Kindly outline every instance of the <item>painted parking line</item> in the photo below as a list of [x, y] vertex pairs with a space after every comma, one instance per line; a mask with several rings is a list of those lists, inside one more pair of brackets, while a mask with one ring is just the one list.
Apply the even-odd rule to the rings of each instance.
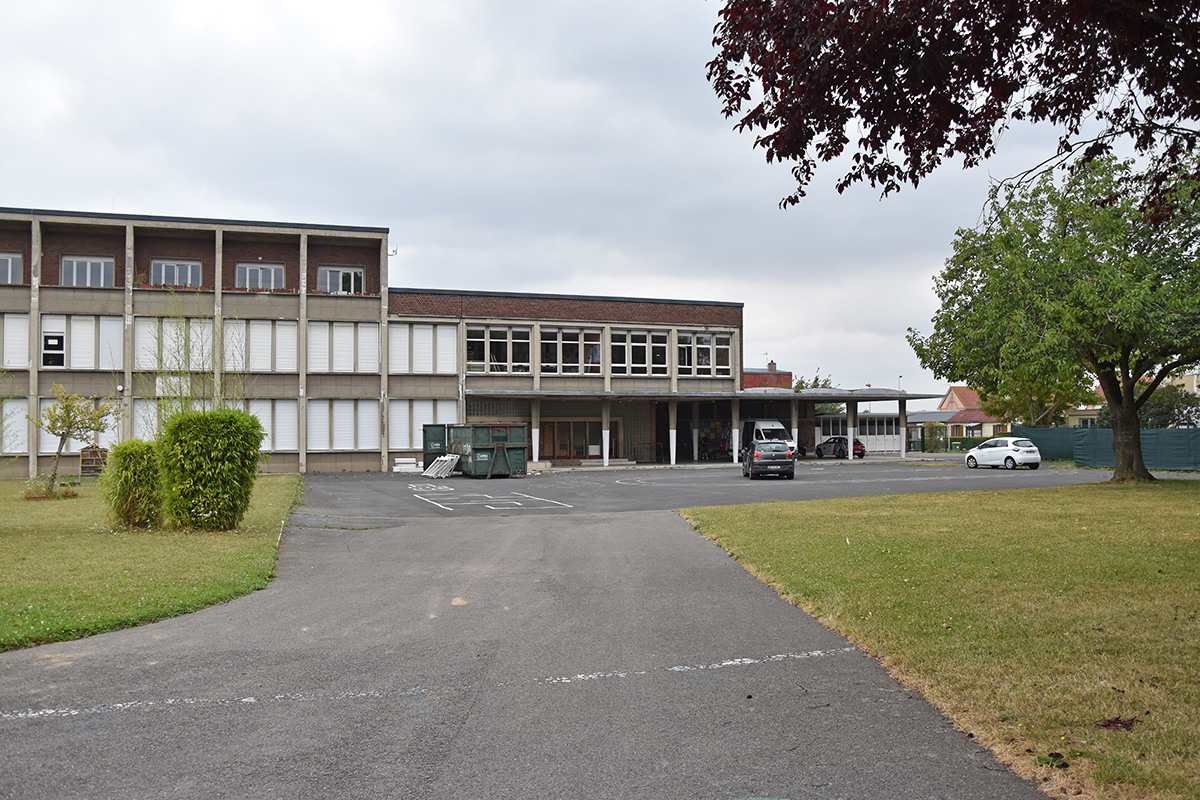
[[508, 510], [527, 509], [534, 510], [553, 507], [574, 508], [568, 504], [515, 491], [505, 495], [494, 495], [483, 493], [458, 493], [451, 487], [438, 487], [436, 495], [431, 497], [423, 493], [426, 489], [414, 493], [414, 497], [444, 510], [452, 512], [461, 507], [479, 506], [491, 510]]

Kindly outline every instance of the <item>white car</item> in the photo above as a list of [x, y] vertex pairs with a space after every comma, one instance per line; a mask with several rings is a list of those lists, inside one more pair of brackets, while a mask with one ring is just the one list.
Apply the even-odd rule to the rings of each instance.
[[1011, 437], [1000, 437], [988, 440], [967, 452], [965, 459], [966, 465], [973, 469], [979, 466], [988, 466], [994, 469], [1002, 466], [1008, 469], [1015, 469], [1019, 466], [1027, 466], [1031, 469], [1037, 469], [1041, 462], [1040, 452], [1030, 439]]

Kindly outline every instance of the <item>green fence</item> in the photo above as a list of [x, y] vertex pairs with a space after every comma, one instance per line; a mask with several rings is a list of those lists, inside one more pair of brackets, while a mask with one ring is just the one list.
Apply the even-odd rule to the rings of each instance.
[[[1111, 468], [1116, 465], [1112, 448], [1113, 434], [1110, 428], [1036, 428], [1014, 427], [1012, 434], [1031, 439], [1038, 447], [1044, 460], [1073, 460], [1078, 466]], [[1200, 470], [1200, 429], [1142, 429], [1141, 434], [1143, 459], [1147, 469], [1172, 470]]]

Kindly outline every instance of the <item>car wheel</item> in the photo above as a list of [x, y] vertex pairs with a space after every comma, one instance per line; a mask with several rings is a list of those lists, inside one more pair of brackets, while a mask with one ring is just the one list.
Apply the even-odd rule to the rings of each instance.
[[1039, 468], [1040, 464], [1041, 463], [1034, 463], [1029, 465], [1029, 466], [1031, 470], [1035, 470]]
[[789, 471], [791, 472], [786, 473], [786, 477], [788, 480], [792, 480], [796, 477], [794, 471]]
[[747, 468], [747, 466], [745, 462], [743, 462], [742, 471], [743, 477], [749, 477], [749, 472]]
[[824, 453], [822, 449], [818, 448], [815, 452], [816, 457], [818, 458], [822, 458], [824, 457]]
[[1014, 459], [1010, 456], [1005, 458], [1004, 465], [1005, 469], [1012, 470], [1016, 470], [1016, 463]]
[[865, 452], [861, 452], [863, 453], [856, 453], [856, 457], [861, 459], [866, 457], [865, 456]]
[[839, 447], [835, 452], [835, 458], [846, 458], [846, 453], [844, 449]]
[[966, 460], [966, 464], [968, 468], [972, 469], [976, 469], [978, 466], [978, 462], [974, 456], [968, 456]]

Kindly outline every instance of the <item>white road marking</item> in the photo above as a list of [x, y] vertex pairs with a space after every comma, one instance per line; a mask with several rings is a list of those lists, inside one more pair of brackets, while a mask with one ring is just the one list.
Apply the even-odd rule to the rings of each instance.
[[[0, 711], [0, 721], [7, 722], [65, 718], [139, 709], [168, 709], [174, 707], [206, 707], [245, 708], [281, 703], [343, 702], [348, 701], [386, 699], [396, 693], [374, 690], [333, 692], [295, 692], [261, 696], [243, 696], [228, 698], [171, 698], [159, 700], [137, 700], [86, 708], [66, 707]], [[642, 670], [605, 671], [562, 676], [550, 676], [532, 679], [531, 684], [561, 685], [585, 682], [641, 677], [660, 672], [692, 674], [699, 672], [836, 656], [857, 651], [857, 647], [849, 646], [830, 650], [819, 650], [797, 653], [784, 653], [755, 658], [739, 658], [701, 665], [680, 665]], [[414, 699], [420, 710], [427, 710], [430, 695], [448, 695], [449, 691], [433, 691], [420, 687], [413, 687], [399, 694]], [[500, 687], [513, 684], [499, 683]]]

